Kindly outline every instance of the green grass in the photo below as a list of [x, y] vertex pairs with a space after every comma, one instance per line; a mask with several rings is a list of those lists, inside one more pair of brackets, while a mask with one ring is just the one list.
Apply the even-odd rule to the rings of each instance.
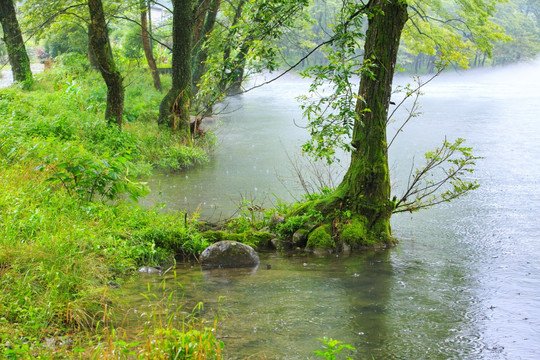
[[[164, 213], [150, 209], [143, 209], [126, 197], [136, 198], [146, 193], [144, 185], [138, 182], [135, 176], [148, 173], [154, 168], [174, 170], [206, 161], [212, 139], [183, 139], [171, 132], [156, 125], [157, 109], [163, 94], [153, 91], [149, 77], [142, 73], [130, 75], [126, 96], [126, 123], [122, 132], [107, 126], [103, 119], [105, 90], [98, 73], [90, 70], [81, 59], [72, 57], [52, 71], [42, 74], [31, 90], [25, 91], [15, 86], [0, 90], [0, 285], [0, 353], [7, 358], [75, 358], [78, 350], [86, 345], [100, 347], [104, 319], [116, 318], [113, 313], [122, 312], [121, 302], [109, 282], [124, 282], [139, 266], [172, 263], [176, 257], [188, 257], [198, 254], [209, 244], [198, 231], [196, 221], [182, 213]], [[76, 345], [54, 348], [44, 346], [46, 339], [54, 336], [73, 338]], [[166, 339], [184, 336], [166, 327], [161, 337]], [[199, 328], [194, 330], [210, 339], [209, 335]]]

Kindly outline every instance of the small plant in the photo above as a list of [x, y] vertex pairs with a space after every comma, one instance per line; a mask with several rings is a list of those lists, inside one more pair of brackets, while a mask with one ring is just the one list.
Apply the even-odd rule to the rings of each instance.
[[[323, 350], [319, 350], [313, 351], [316, 355], [323, 358], [327, 360], [336, 360], [338, 355], [342, 354], [346, 350], [351, 350], [353, 351], [357, 349], [348, 344], [344, 344], [343, 342], [329, 338], [323, 337], [325, 338], [320, 339], [324, 344]], [[352, 360], [353, 358], [346, 356], [345, 359]]]
[[253, 200], [249, 200], [244, 198], [238, 209], [238, 216], [232, 218], [227, 221], [227, 229], [233, 232], [240, 233], [252, 230], [262, 229], [266, 224], [267, 217], [263, 205], [255, 204]]
[[[87, 201], [92, 201], [96, 195], [108, 200], [115, 200], [122, 194], [127, 193], [133, 201], [137, 201], [139, 197], [146, 195], [148, 191], [144, 184], [131, 179], [128, 175], [128, 158], [120, 156], [114, 156], [107, 159], [96, 159], [90, 156], [75, 154], [68, 160], [53, 166], [53, 175], [47, 180], [53, 183], [60, 184], [71, 196], [76, 195], [81, 199]], [[38, 170], [44, 168], [41, 165]]]

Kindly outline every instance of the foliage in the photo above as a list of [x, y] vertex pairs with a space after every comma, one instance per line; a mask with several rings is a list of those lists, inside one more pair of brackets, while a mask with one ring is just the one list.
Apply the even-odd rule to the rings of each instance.
[[[179, 143], [179, 138], [161, 134], [157, 126], [149, 123], [151, 103], [132, 109], [132, 120], [122, 132], [106, 126], [101, 117], [105, 89], [82, 56], [66, 53], [58, 58], [56, 68], [41, 75], [31, 91], [23, 91], [15, 86], [0, 90], [0, 231], [0, 319], [0, 352], [23, 358], [28, 354], [53, 352], [42, 347], [45, 337], [70, 334], [81, 336], [86, 331], [92, 336], [99, 332], [96, 326], [102, 319], [104, 312], [117, 311], [117, 295], [108, 285], [111, 281], [121, 282], [139, 266], [173, 263], [175, 255], [192, 256], [201, 252], [208, 244], [199, 232], [194, 218], [187, 219], [184, 213], [166, 214], [153, 209], [145, 210], [122, 197], [123, 192], [135, 198], [145, 194], [143, 187], [132, 176], [159, 165], [154, 162], [176, 146], [184, 146], [188, 151], [169, 155], [168, 163], [177, 168], [189, 162], [201, 161], [207, 156], [204, 150], [188, 150], [197, 143]], [[151, 81], [144, 74], [132, 78], [132, 101], [145, 103], [148, 98], [158, 98], [149, 85], [146, 93], [139, 90]], [[150, 157], [147, 146], [153, 136], [160, 139], [152, 148]]]
[[280, 69], [278, 41], [288, 29], [298, 25], [296, 19], [309, 2], [305, 0], [266, 0], [262, 1], [248, 1], [226, 2], [222, 4], [218, 24], [202, 48], [209, 54], [206, 63], [207, 70], [198, 85], [197, 95], [193, 107], [198, 114], [203, 114], [214, 104], [224, 98], [227, 93], [236, 93], [240, 91], [241, 82], [252, 74]]
[[71, 23], [64, 26], [59, 26], [55, 28], [55, 31], [50, 31], [45, 34], [45, 39], [43, 44], [46, 52], [50, 57], [54, 58], [62, 54], [69, 53], [74, 53], [85, 54], [88, 46], [88, 36], [85, 29], [78, 24]]
[[[476, 160], [481, 159], [472, 154], [472, 148], [463, 146], [465, 139], [458, 139], [452, 143], [445, 140], [441, 147], [425, 154], [426, 163], [423, 167], [416, 169], [409, 180], [406, 191], [399, 199], [395, 199], [395, 207], [394, 212], [415, 211], [435, 205], [443, 202], [447, 202], [479, 187], [475, 179], [470, 180], [466, 177], [473, 173]], [[445, 168], [442, 164], [450, 164]]]
[[[104, 160], [117, 167], [126, 167], [132, 175], [147, 173], [151, 167], [169, 170], [175, 170], [208, 161], [208, 154], [214, 143], [212, 134], [194, 139], [184, 139], [170, 131], [159, 129], [154, 120], [157, 116], [157, 108], [162, 96], [159, 92], [147, 87], [151, 82], [149, 75], [141, 72], [135, 72], [130, 75], [130, 83], [126, 91], [126, 118], [128, 122], [122, 131], [106, 125], [100, 115], [104, 109], [103, 103], [106, 91], [96, 72], [92, 72], [85, 57], [77, 54], [65, 54], [57, 59], [57, 63], [54, 69], [41, 74], [41, 83], [36, 84], [34, 91], [27, 93], [21, 92], [14, 88], [4, 90], [4, 95], [13, 101], [2, 101], [6, 106], [0, 110], [10, 121], [10, 128], [24, 138], [32, 142], [39, 138], [47, 141], [53, 146], [55, 139], [72, 141], [72, 152], [81, 151], [76, 144], [82, 143], [87, 152], [96, 156], [93, 162]], [[117, 163], [124, 160], [124, 165]]]
[[[104, 199], [113, 200], [117, 199], [122, 193], [127, 193], [133, 201], [137, 201], [139, 197], [145, 196], [148, 192], [143, 183], [136, 182], [134, 178], [129, 178], [128, 172], [127, 158], [119, 156], [112, 157], [109, 159], [94, 159], [90, 156], [85, 156], [78, 153], [69, 153], [63, 157], [66, 160], [52, 166], [52, 176], [47, 180], [53, 183], [58, 184], [65, 188], [70, 196], [76, 196], [83, 200], [88, 201], [94, 200], [97, 194]], [[37, 168], [43, 170], [43, 164]]]
[[325, 219], [321, 212], [310, 207], [308, 210], [299, 215], [293, 215], [286, 217], [285, 221], [277, 226], [276, 231], [280, 234], [284, 236], [290, 236], [296, 231], [303, 227], [307, 224], [316, 224], [321, 222]]
[[499, 0], [465, 1], [416, 0], [409, 3], [410, 12], [409, 21], [403, 32], [403, 38], [407, 51], [416, 56], [421, 53], [434, 56], [441, 62], [446, 64], [451, 63], [464, 68], [468, 67], [477, 52], [484, 54], [490, 58], [496, 41], [509, 41], [509, 37], [503, 33], [503, 29], [491, 20], [497, 10], [497, 4], [503, 2]]
[[303, 151], [319, 159], [324, 159], [331, 164], [336, 158], [336, 149], [342, 149], [348, 152], [351, 151], [350, 136], [354, 122], [359, 119], [355, 109], [357, 97], [355, 93], [354, 76], [364, 71], [369, 71], [370, 58], [363, 62], [358, 60], [359, 41], [363, 39], [364, 33], [362, 17], [358, 16], [365, 5], [347, 2], [336, 17], [336, 23], [333, 28], [334, 34], [325, 49], [329, 64], [310, 67], [301, 74], [312, 79], [308, 96], [301, 96], [300, 99], [311, 137], [303, 146]]
[[[340, 354], [341, 354], [346, 350], [353, 350], [351, 351], [357, 350], [353, 346], [349, 345], [337, 340], [326, 338], [319, 339], [325, 344], [323, 350], [318, 350], [313, 352], [318, 356], [328, 360], [336, 360]], [[352, 357], [346, 356], [346, 360], [352, 360]]]
[[540, 5], [537, 1], [525, 0], [516, 0], [501, 4], [494, 20], [497, 23], [505, 29], [505, 33], [512, 37], [512, 41], [501, 41], [496, 43], [493, 52], [493, 64], [498, 65], [508, 64], [513, 62], [534, 59], [540, 52]]

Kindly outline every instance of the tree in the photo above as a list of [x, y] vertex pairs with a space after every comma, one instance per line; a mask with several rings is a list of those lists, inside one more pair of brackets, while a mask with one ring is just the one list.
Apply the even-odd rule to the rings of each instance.
[[124, 106], [124, 90], [122, 77], [116, 66], [112, 53], [109, 41], [108, 31], [102, 4], [101, 0], [88, 0], [88, 6], [91, 22], [90, 21], [89, 43], [97, 61], [98, 68], [107, 86], [107, 102], [105, 114], [105, 118], [110, 124], [114, 123], [121, 129]]
[[[464, 178], [472, 171], [476, 159], [460, 138], [453, 143], [445, 140], [440, 148], [426, 154], [426, 165], [412, 173], [408, 188], [402, 196], [392, 196], [388, 160], [388, 153], [387, 126], [391, 117], [389, 111], [392, 84], [399, 46], [406, 29], [409, 33], [414, 27], [434, 45], [435, 52], [442, 61], [465, 62], [469, 57], [469, 51], [481, 50], [489, 53], [492, 47], [490, 40], [502, 37], [496, 26], [489, 22], [483, 27], [478, 24], [478, 19], [472, 14], [460, 17], [456, 10], [456, 20], [440, 21], [435, 14], [424, 8], [426, 1], [384, 0], [370, 0], [366, 4], [347, 1], [336, 18], [334, 37], [327, 41], [328, 65], [312, 67], [306, 74], [315, 77], [310, 94], [324, 94], [315, 101], [308, 100], [304, 108], [312, 138], [304, 146], [304, 151], [332, 162], [336, 145], [351, 153], [351, 163], [342, 181], [335, 190], [321, 199], [308, 202], [299, 209], [297, 213], [320, 213], [325, 220], [308, 238], [308, 247], [346, 245], [354, 247], [392, 245], [395, 241], [391, 235], [390, 218], [394, 212], [414, 211], [456, 198], [477, 187], [476, 181]], [[478, 17], [483, 21], [494, 12], [493, 1], [470, 3], [461, 1], [457, 2], [472, 11], [478, 7]], [[405, 99], [420, 93], [421, 84], [416, 88], [405, 88]], [[357, 95], [353, 91], [352, 78], [356, 74], [360, 74], [360, 85]], [[433, 0], [434, 7], [447, 18], [451, 18], [449, 12], [441, 8], [441, 2]], [[363, 32], [362, 14], [368, 19], [367, 32]], [[443, 25], [442, 30], [423, 23], [429, 21]], [[358, 48], [358, 42], [364, 40], [363, 55]], [[321, 85], [331, 85], [332, 91], [322, 89]], [[438, 44], [442, 38], [446, 39], [445, 43]], [[411, 19], [409, 9], [415, 16]], [[470, 34], [475, 42], [468, 40]], [[410, 43], [420, 40], [415, 37]], [[447, 25], [454, 22], [460, 25]]]
[[508, 35], [512, 37], [512, 41], [497, 42], [493, 54], [493, 65], [502, 65], [518, 61], [528, 60], [536, 58], [540, 52], [540, 3], [536, 1], [524, 0], [516, 0], [516, 1], [504, 3], [499, 8], [495, 21], [503, 27]]
[[30, 62], [26, 50], [22, 35], [16, 15], [15, 6], [13, 0], [0, 0], [0, 22], [2, 26], [4, 37], [3, 39], [6, 45], [8, 55], [11, 66], [14, 81], [22, 83], [28, 86], [32, 81], [32, 75], [30, 67]]
[[194, 33], [194, 39], [192, 55], [193, 63], [193, 76], [192, 83], [194, 92], [196, 93], [198, 88], [198, 84], [200, 81], [206, 70], [206, 63], [208, 56], [208, 49], [204, 46], [207, 39], [213, 30], [216, 22], [218, 11], [222, 0], [212, 0], [207, 2], [208, 6], [203, 14], [199, 14], [196, 18], [203, 18], [204, 20], [195, 22]]
[[192, 0], [173, 0], [173, 29], [172, 34], [173, 39], [172, 60], [172, 84], [171, 88], [165, 96], [160, 105], [158, 123], [166, 125], [173, 130], [185, 133], [187, 137], [190, 132], [190, 109], [192, 76], [191, 61], [193, 19]]
[[399, 0], [376, 0], [369, 3], [373, 14], [369, 19], [364, 48], [364, 59], [372, 61], [369, 71], [362, 72], [355, 113], [357, 117], [354, 123], [352, 139], [351, 164], [336, 192], [336, 196], [345, 207], [365, 221], [368, 232], [386, 243], [390, 240], [390, 217], [395, 205], [390, 199], [390, 176], [388, 166], [386, 123], [399, 44], [403, 28], [408, 18], [406, 2]]
[[140, 7], [141, 29], [141, 35], [144, 53], [149, 67], [152, 75], [154, 88], [159, 91], [162, 92], [162, 87], [160, 78], [156, 63], [154, 58], [150, 41], [150, 36], [149, 32], [147, 11], [146, 0], [140, 0]]

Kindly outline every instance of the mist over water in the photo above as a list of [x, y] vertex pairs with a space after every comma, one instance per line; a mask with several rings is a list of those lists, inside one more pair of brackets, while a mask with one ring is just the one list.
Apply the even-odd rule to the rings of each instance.
[[[204, 272], [196, 267], [179, 265], [176, 278], [164, 276], [166, 284], [175, 290], [179, 281], [184, 287], [182, 301], [192, 304], [204, 300], [208, 314], [216, 310], [218, 296], [224, 296], [221, 307], [227, 312], [226, 320], [220, 326], [229, 359], [307, 359], [322, 345], [317, 339], [328, 336], [353, 345], [359, 349], [353, 358], [400, 359], [538, 359], [540, 355], [540, 210], [540, 61], [508, 67], [443, 74], [425, 87], [421, 102], [423, 115], [411, 121], [389, 150], [394, 192], [399, 195], [406, 183], [412, 162], [420, 166], [424, 153], [441, 144], [444, 139], [466, 138], [476, 155], [482, 156], [473, 175], [482, 186], [462, 199], [414, 214], [399, 214], [392, 218], [393, 233], [401, 242], [395, 249], [327, 257], [263, 255], [261, 268], [248, 272], [239, 270]], [[308, 82], [289, 75], [278, 82], [231, 99], [228, 107], [237, 111], [218, 116], [222, 124], [217, 131], [220, 142], [209, 164], [175, 175], [156, 176], [151, 183], [155, 190], [153, 201], [165, 201], [169, 209], [193, 209], [200, 206], [203, 218], [230, 216], [241, 196], [262, 199], [272, 194], [285, 199], [292, 198], [275, 174], [290, 174], [286, 151], [293, 155], [308, 135], [292, 121], [301, 122], [301, 113], [294, 98], [307, 90]], [[129, 291], [135, 294], [146, 291], [146, 285], [155, 286], [164, 278], [144, 278]], [[410, 83], [410, 77], [398, 75], [394, 85]], [[143, 297], [132, 296], [133, 304], [145, 305]], [[288, 188], [300, 191], [290, 183]]]

